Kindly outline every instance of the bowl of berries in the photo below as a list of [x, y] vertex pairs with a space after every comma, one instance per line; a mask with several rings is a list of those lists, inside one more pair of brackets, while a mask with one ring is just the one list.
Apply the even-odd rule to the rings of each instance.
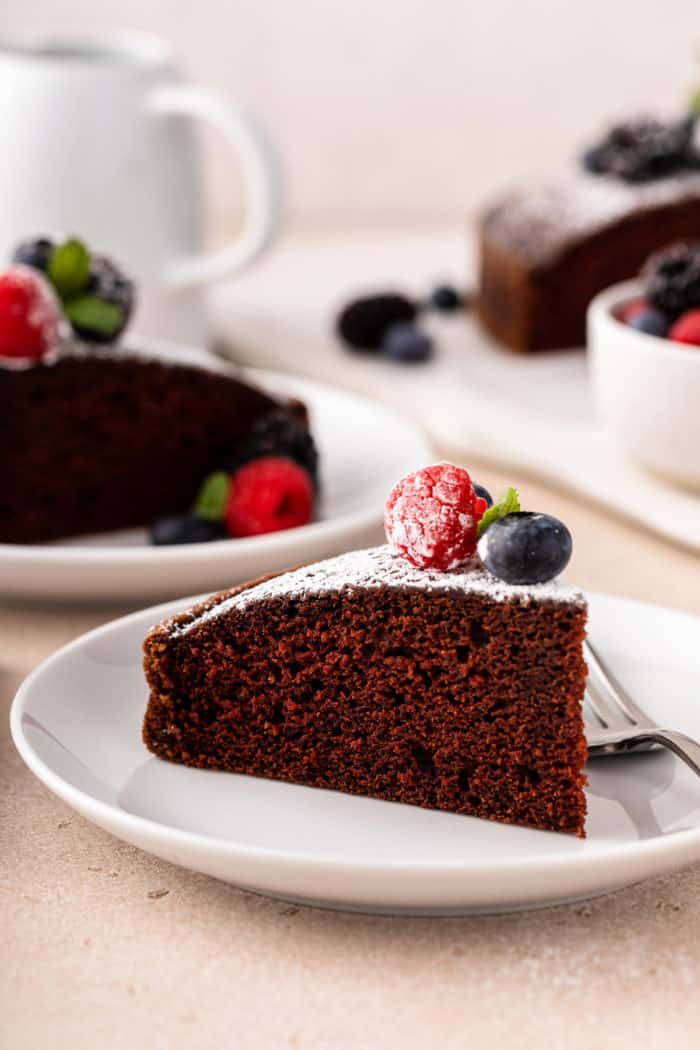
[[632, 457], [649, 470], [682, 487], [700, 491], [700, 287], [700, 243], [676, 243], [650, 257], [637, 280], [618, 284], [597, 295], [588, 308], [588, 344], [592, 386], [599, 413], [616, 439]]

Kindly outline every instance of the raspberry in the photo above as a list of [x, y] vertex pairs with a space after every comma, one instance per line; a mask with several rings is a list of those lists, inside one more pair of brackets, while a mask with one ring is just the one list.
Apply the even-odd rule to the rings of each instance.
[[226, 527], [232, 537], [241, 537], [259, 535], [304, 525], [311, 520], [314, 500], [314, 489], [308, 473], [292, 460], [279, 457], [267, 456], [249, 462], [233, 474], [230, 493], [224, 516]]
[[464, 469], [449, 463], [439, 463], [409, 474], [394, 486], [386, 503], [384, 523], [388, 542], [393, 552], [405, 558], [419, 568], [431, 568], [446, 572], [467, 561], [476, 551], [477, 526], [487, 507], [486, 501], [476, 495], [469, 473]]
[[17, 265], [0, 274], [0, 357], [20, 359], [39, 359], [58, 344], [62, 336], [65, 322], [59, 303], [49, 282], [36, 271], [28, 267]]
[[700, 309], [693, 309], [683, 314], [674, 324], [668, 333], [668, 338], [674, 341], [696, 346], [700, 346]]

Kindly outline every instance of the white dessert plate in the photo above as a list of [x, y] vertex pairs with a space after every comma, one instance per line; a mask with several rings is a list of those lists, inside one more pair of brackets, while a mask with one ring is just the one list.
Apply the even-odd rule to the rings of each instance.
[[[182, 601], [136, 613], [88, 633], [55, 654], [29, 676], [15, 698], [11, 718], [14, 741], [27, 765], [55, 794], [88, 819], [122, 839], [168, 861], [259, 893], [319, 906], [368, 912], [440, 914], [502, 911], [545, 906], [604, 893], [700, 859], [700, 780], [667, 752], [599, 759], [589, 763], [588, 815], [586, 840], [255, 778], [183, 768], [151, 757], [140, 740], [140, 727], [148, 696], [141, 669], [141, 643], [150, 625], [188, 605]], [[590, 599], [590, 635], [636, 698], [658, 722], [700, 738], [700, 620], [679, 612], [595, 594]]]
[[[349, 548], [366, 546], [383, 540], [382, 522], [385, 497], [398, 477], [431, 461], [431, 446], [418, 428], [390, 409], [368, 399], [321, 383], [260, 370], [244, 369], [243, 376], [282, 397], [300, 397], [307, 405], [321, 457], [322, 494], [316, 520], [308, 525], [263, 536], [198, 544], [157, 547], [148, 544], [146, 529], [79, 538], [51, 545], [0, 544], [0, 594], [35, 599], [86, 599], [108, 601], [167, 598], [202, 590], [219, 590], [251, 578], [337, 554]], [[240, 375], [242, 371], [222, 362], [218, 368]]]

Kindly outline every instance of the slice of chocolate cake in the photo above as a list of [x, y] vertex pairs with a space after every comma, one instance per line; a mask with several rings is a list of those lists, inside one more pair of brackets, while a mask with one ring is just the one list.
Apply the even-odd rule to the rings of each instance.
[[[145, 672], [151, 690], [142, 735], [147, 746], [157, 757], [198, 767], [254, 775], [583, 836], [586, 805], [583, 791], [586, 750], [581, 710], [586, 670], [582, 654], [587, 609], [581, 593], [555, 582], [516, 586], [499, 580], [476, 557], [453, 569], [417, 568], [385, 546], [349, 554], [224, 592], [152, 629], [145, 642]], [[436, 481], [431, 499], [452, 503], [460, 526], [470, 533], [474, 519]], [[432, 540], [425, 530], [421, 535], [421, 557], [427, 557]], [[486, 502], [473, 499], [468, 506], [482, 515]], [[447, 559], [443, 528], [437, 553]], [[521, 527], [533, 528], [528, 515]]]
[[145, 525], [160, 515], [188, 509], [204, 477], [212, 471], [227, 466], [235, 445], [248, 434], [253, 423], [280, 407], [304, 418], [306, 410], [297, 402], [281, 402], [237, 376], [234, 369], [205, 352], [178, 350], [101, 349], [72, 345], [36, 361], [16, 363], [5, 359], [0, 367], [0, 543], [39, 543], [71, 536]]
[[632, 183], [607, 175], [577, 174], [557, 182], [508, 195], [485, 210], [479, 225], [479, 287], [476, 306], [481, 322], [496, 339], [517, 351], [560, 348], [585, 344], [585, 311], [592, 298], [605, 287], [634, 276], [650, 253], [676, 239], [700, 239], [700, 173], [686, 172], [641, 183]]

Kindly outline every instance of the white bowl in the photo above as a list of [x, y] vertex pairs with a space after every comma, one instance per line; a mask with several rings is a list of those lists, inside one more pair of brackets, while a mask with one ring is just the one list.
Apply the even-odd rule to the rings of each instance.
[[629, 454], [651, 471], [680, 486], [700, 491], [700, 349], [653, 336], [636, 330], [617, 319], [615, 312], [622, 304], [642, 294], [641, 283], [630, 281], [610, 287], [594, 298], [588, 309], [588, 353], [593, 390], [598, 410], [609, 429]]

